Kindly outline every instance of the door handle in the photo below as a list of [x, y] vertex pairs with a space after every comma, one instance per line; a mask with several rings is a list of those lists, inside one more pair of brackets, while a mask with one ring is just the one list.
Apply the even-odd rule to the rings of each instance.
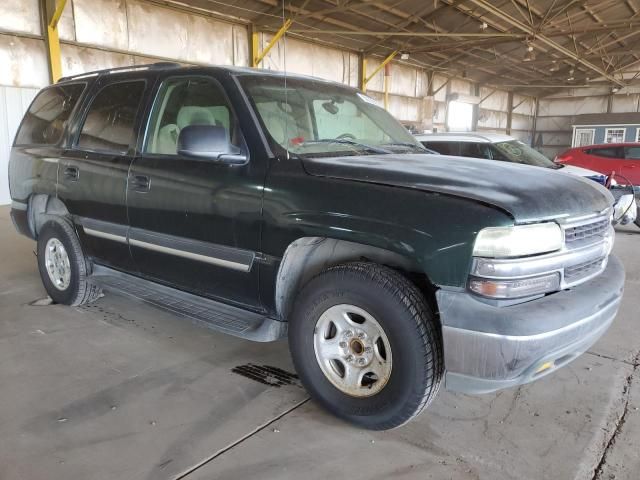
[[131, 189], [139, 191], [146, 191], [150, 190], [150, 177], [143, 175], [133, 175], [129, 177], [129, 184]]
[[76, 167], [65, 167], [64, 171], [63, 172], [64, 177], [70, 179], [68, 180], [77, 181], [79, 178], [79, 169]]

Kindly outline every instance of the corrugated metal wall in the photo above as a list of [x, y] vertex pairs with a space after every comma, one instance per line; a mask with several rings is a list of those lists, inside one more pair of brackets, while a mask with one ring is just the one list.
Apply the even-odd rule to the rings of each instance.
[[8, 180], [7, 176], [9, 152], [17, 129], [24, 113], [28, 107], [38, 90], [33, 88], [9, 87], [0, 86], [0, 172], [4, 172], [0, 177], [0, 205], [10, 203]]

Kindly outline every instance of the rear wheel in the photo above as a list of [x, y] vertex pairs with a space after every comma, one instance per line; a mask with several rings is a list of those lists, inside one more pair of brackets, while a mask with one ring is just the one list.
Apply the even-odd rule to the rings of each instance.
[[442, 345], [440, 329], [432, 313], [419, 290], [401, 274], [389, 268], [371, 263], [352, 263], [327, 269], [309, 282], [299, 295], [290, 321], [289, 341], [294, 363], [303, 383], [314, 399], [335, 415], [366, 428], [380, 430], [401, 426], [415, 416], [432, 401], [438, 391], [443, 372]]
[[37, 246], [38, 266], [43, 284], [47, 292], [54, 302], [69, 305], [81, 305], [92, 301], [98, 298], [100, 291], [98, 287], [90, 283], [87, 279], [89, 269], [76, 234], [72, 226], [65, 218], [53, 217], [41, 227], [38, 237]]

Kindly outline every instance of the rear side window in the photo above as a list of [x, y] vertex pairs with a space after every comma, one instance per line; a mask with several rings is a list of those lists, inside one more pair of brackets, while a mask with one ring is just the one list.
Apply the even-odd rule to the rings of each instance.
[[622, 149], [618, 147], [607, 147], [603, 148], [594, 148], [586, 150], [588, 154], [600, 157], [609, 158], [623, 158], [622, 153]]
[[640, 160], [640, 147], [625, 147], [625, 158], [628, 159], [636, 160]]
[[454, 156], [458, 155], [459, 150], [457, 142], [439, 142], [427, 141], [422, 143], [425, 147], [435, 151], [443, 155], [450, 155]]
[[491, 159], [492, 157], [490, 149], [488, 143], [482, 143], [464, 142], [460, 144], [460, 155], [464, 157], [468, 157], [486, 159]]
[[126, 153], [129, 147], [135, 140], [135, 121], [145, 87], [145, 81], [131, 81], [109, 85], [100, 90], [93, 100], [89, 108], [77, 142], [78, 148], [121, 154]]
[[15, 140], [15, 145], [53, 145], [59, 142], [72, 113], [86, 85], [82, 84], [71, 84], [51, 87], [40, 92], [35, 98], [25, 116]]

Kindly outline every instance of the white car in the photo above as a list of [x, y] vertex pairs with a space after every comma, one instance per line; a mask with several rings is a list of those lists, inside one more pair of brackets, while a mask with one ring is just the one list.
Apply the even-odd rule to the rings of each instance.
[[[554, 169], [593, 180], [606, 186], [607, 176], [598, 172], [579, 167], [555, 163], [534, 149], [519, 140], [507, 135], [487, 133], [468, 132], [470, 133], [444, 133], [422, 134], [416, 135], [416, 139], [425, 147], [440, 154], [446, 155], [479, 158], [525, 164]], [[613, 189], [612, 193], [616, 199], [614, 218], [616, 222], [624, 225], [636, 221], [637, 207], [634, 195], [623, 190]], [[615, 181], [611, 181], [614, 186]]]

